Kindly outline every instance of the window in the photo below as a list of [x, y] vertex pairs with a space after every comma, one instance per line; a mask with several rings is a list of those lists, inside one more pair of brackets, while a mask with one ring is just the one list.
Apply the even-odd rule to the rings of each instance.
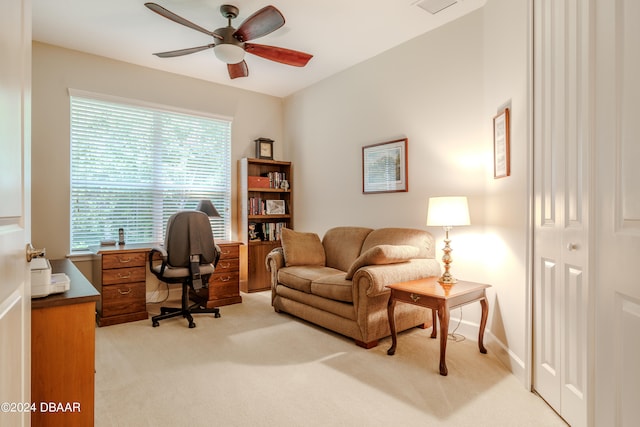
[[200, 199], [210, 199], [222, 218], [211, 218], [214, 237], [218, 239], [229, 239], [231, 227], [230, 213], [231, 193], [230, 165], [231, 121], [227, 120], [160, 109], [155, 107], [117, 103], [98, 98], [77, 95], [78, 91], [71, 91], [71, 251], [80, 251], [105, 239], [118, 240], [118, 228], [124, 228], [126, 243], [162, 242], [168, 216], [180, 210], [195, 209]]

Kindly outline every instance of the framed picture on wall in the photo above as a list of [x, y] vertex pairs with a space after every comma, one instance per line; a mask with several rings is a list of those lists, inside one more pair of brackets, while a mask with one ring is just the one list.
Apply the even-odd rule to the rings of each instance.
[[509, 114], [509, 109], [506, 108], [493, 118], [494, 154], [494, 178], [500, 178], [510, 176], [510, 137]]
[[363, 194], [394, 192], [404, 192], [408, 191], [408, 182], [407, 167], [408, 163], [407, 152], [407, 147], [408, 139], [406, 138], [387, 142], [365, 146], [362, 149]]

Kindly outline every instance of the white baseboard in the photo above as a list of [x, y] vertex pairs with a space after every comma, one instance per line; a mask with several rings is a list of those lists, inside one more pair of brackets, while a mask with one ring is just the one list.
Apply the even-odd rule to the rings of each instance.
[[[526, 389], [526, 366], [523, 360], [519, 357], [494, 335], [493, 335], [489, 329], [485, 329], [484, 340], [484, 344], [487, 351], [495, 355], [501, 362], [523, 385]], [[455, 333], [463, 336], [467, 339], [477, 342], [479, 331], [479, 324], [477, 324], [463, 320]], [[449, 331], [452, 332], [458, 324], [459, 318], [450, 317], [449, 326]]]

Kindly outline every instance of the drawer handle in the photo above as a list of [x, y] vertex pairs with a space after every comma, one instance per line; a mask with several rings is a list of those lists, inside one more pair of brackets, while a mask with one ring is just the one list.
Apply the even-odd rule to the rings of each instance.
[[125, 258], [118, 257], [119, 262], [122, 263], [128, 263], [132, 261], [133, 259], [131, 257]]
[[130, 273], [125, 274], [121, 273], [119, 273], [117, 274], [118, 278], [122, 279], [126, 279], [130, 278], [132, 274]]
[[230, 263], [220, 263], [220, 268], [224, 268], [225, 269], [230, 267]]
[[410, 294], [410, 298], [414, 303], [416, 302], [420, 299], [420, 295], [416, 295], [413, 293]]
[[224, 276], [226, 277], [221, 277], [220, 281], [221, 280], [223, 282], [227, 282], [231, 280], [231, 277], [229, 276]]
[[133, 289], [129, 288], [128, 288], [126, 292], [121, 290], [122, 289], [118, 289], [118, 291], [120, 294], [121, 295], [128, 295], [131, 291]]
[[221, 255], [229, 255], [231, 252], [227, 250], [225, 251], [221, 251]]

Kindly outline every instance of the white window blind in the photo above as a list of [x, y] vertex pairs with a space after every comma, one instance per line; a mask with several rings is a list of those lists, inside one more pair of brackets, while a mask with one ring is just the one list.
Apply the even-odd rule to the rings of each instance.
[[168, 216], [180, 210], [195, 209], [200, 199], [210, 199], [222, 218], [210, 218], [215, 239], [229, 239], [231, 232], [230, 206], [231, 200], [231, 121], [143, 107], [71, 95], [71, 251], [86, 250], [88, 246], [99, 244], [102, 239], [118, 240], [118, 228], [124, 228], [126, 243], [150, 243], [162, 242]]

